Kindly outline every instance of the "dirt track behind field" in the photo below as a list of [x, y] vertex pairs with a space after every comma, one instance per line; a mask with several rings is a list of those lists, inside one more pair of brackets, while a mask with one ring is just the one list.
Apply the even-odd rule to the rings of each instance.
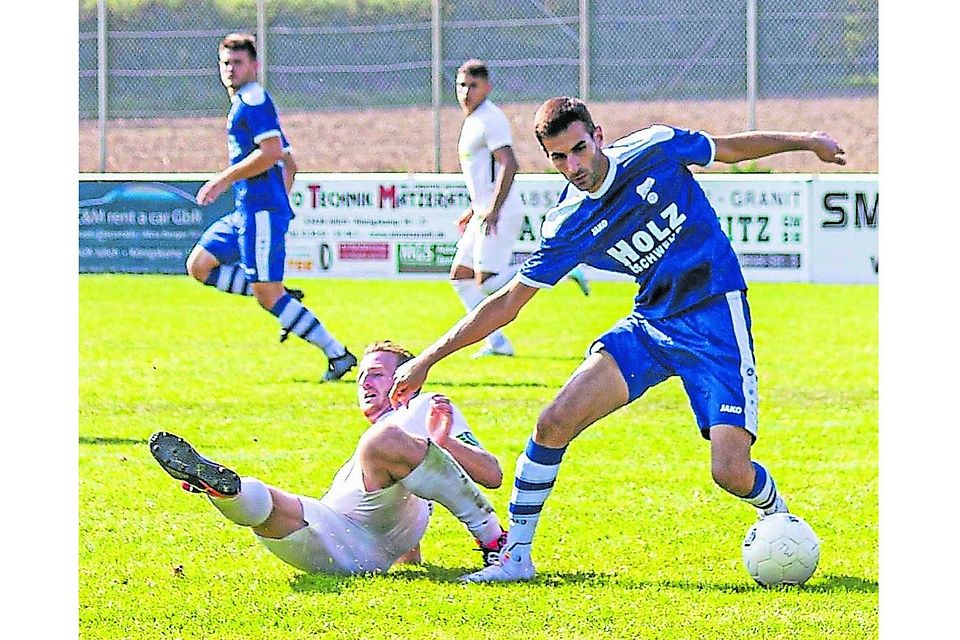
[[[287, 113], [280, 104], [282, 126], [293, 146], [300, 170], [318, 172], [433, 172], [433, 117], [431, 111], [422, 107], [333, 112]], [[789, 99], [760, 101], [757, 110], [757, 128], [779, 130], [823, 130], [834, 136], [846, 150], [847, 166], [823, 165], [810, 153], [785, 154], [760, 161], [758, 167], [780, 172], [878, 172], [878, 98]], [[205, 172], [217, 170], [226, 164], [225, 117], [110, 121], [108, 128], [106, 170], [116, 172]], [[609, 140], [656, 122], [722, 134], [747, 129], [748, 115], [744, 101], [680, 102], [591, 104], [591, 112]], [[513, 124], [516, 153], [522, 172], [535, 173], [546, 171], [546, 161], [532, 133], [532, 118], [538, 104], [501, 104]], [[458, 172], [456, 142], [462, 117], [458, 108], [444, 108], [441, 118], [441, 171]], [[98, 171], [99, 154], [96, 121], [80, 121], [79, 171]], [[711, 171], [729, 171], [725, 165], [716, 165]]]

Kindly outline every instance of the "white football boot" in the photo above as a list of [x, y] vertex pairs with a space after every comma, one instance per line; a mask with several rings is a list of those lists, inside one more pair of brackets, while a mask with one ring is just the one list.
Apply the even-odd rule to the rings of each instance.
[[511, 357], [515, 355], [514, 348], [508, 339], [504, 335], [494, 342], [488, 339], [488, 345], [476, 353], [471, 357], [475, 359], [492, 356], [498, 356]]
[[[529, 581], [535, 577], [536, 571], [529, 554], [529, 544], [515, 545], [510, 549], [501, 552], [499, 564], [493, 564], [473, 573], [459, 577], [459, 582], [475, 583], [498, 582], [508, 582]], [[515, 550], [519, 545], [524, 550], [518, 554]]]

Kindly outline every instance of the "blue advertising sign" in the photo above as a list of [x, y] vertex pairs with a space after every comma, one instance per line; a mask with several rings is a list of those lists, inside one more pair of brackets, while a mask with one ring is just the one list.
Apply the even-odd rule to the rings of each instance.
[[200, 207], [193, 196], [204, 182], [197, 180], [166, 181], [162, 182], [110, 180], [81, 180], [79, 184], [79, 272], [84, 273], [120, 272], [125, 273], [185, 273], [185, 263], [190, 251], [205, 228], [232, 209], [232, 191], [209, 206]]

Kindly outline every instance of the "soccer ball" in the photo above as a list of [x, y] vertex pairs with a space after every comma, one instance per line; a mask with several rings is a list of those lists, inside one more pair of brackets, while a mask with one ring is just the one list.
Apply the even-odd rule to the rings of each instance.
[[800, 517], [790, 513], [776, 513], [764, 517], [751, 526], [746, 535], [742, 545], [742, 558], [747, 571], [756, 582], [765, 587], [780, 585], [800, 585], [807, 581], [816, 569], [820, 554], [820, 542], [810, 526]]

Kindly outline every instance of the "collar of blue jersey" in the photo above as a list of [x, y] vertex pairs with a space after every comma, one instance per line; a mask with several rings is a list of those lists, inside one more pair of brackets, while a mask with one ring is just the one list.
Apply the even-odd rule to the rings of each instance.
[[614, 181], [619, 167], [619, 163], [615, 157], [604, 149], [600, 151], [609, 159], [609, 165], [607, 174], [600, 188], [594, 193], [588, 193], [588, 197], [596, 199], [601, 197], [607, 192]]
[[252, 81], [241, 86], [234, 94], [232, 98], [234, 100], [239, 100], [244, 97], [244, 103], [256, 105], [263, 102], [263, 89], [257, 81]]
[[[619, 166], [615, 157], [604, 149], [600, 150], [609, 159], [609, 165], [607, 174], [599, 189], [595, 192], [584, 191], [585, 196], [592, 199], [597, 199], [603, 196], [608, 191], [614, 180]], [[570, 183], [574, 189], [580, 190]]]

